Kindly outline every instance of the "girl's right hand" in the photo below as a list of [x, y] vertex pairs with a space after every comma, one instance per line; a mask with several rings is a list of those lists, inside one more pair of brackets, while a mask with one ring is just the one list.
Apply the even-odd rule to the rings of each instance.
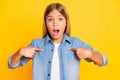
[[33, 58], [35, 56], [36, 52], [43, 51], [43, 49], [41, 48], [29, 47], [23, 47], [25, 48], [20, 48], [18, 51], [18, 53], [22, 56], [30, 58]]

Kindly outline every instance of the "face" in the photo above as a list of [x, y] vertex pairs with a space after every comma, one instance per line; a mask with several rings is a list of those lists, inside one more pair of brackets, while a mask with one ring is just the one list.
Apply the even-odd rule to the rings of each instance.
[[64, 32], [66, 25], [66, 20], [64, 16], [58, 11], [56, 9], [52, 11], [47, 15], [46, 20], [47, 29], [50, 35], [53, 42], [60, 43], [62, 40]]

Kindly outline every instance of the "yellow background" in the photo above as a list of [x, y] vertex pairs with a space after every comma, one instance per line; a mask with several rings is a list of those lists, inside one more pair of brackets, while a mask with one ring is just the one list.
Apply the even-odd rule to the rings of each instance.
[[99, 67], [93, 64], [94, 63], [89, 63], [83, 60], [82, 60], [81, 64], [80, 79], [83, 80], [120, 80], [120, 75], [119, 77], [120, 69], [120, 41], [120, 1], [118, 0], [2, 0], [0, 3], [0, 80], [32, 80], [32, 65], [31, 61], [23, 67], [18, 68], [13, 70], [8, 69], [7, 64], [8, 56], [12, 54], [18, 49], [21, 47], [27, 46], [31, 41], [32, 39], [37, 38], [42, 36], [42, 31], [43, 13], [47, 5], [52, 2], [59, 2], [63, 3], [66, 7], [69, 13], [71, 21], [72, 35], [73, 36], [81, 38], [82, 40], [91, 45], [94, 49], [98, 50], [106, 55], [108, 59], [108, 65], [103, 67]]

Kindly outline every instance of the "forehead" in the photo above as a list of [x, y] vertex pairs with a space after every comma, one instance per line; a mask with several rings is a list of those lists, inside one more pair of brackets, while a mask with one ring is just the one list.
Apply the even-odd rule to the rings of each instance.
[[51, 11], [47, 16], [48, 17], [53, 17], [64, 16], [57, 10], [55, 9]]

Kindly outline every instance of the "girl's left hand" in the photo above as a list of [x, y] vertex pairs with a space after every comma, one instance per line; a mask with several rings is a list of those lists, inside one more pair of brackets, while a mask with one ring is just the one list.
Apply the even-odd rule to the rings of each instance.
[[92, 54], [91, 52], [92, 51], [86, 48], [81, 48], [83, 47], [79, 48], [70, 48], [70, 50], [74, 51], [79, 59], [82, 58], [90, 58]]

